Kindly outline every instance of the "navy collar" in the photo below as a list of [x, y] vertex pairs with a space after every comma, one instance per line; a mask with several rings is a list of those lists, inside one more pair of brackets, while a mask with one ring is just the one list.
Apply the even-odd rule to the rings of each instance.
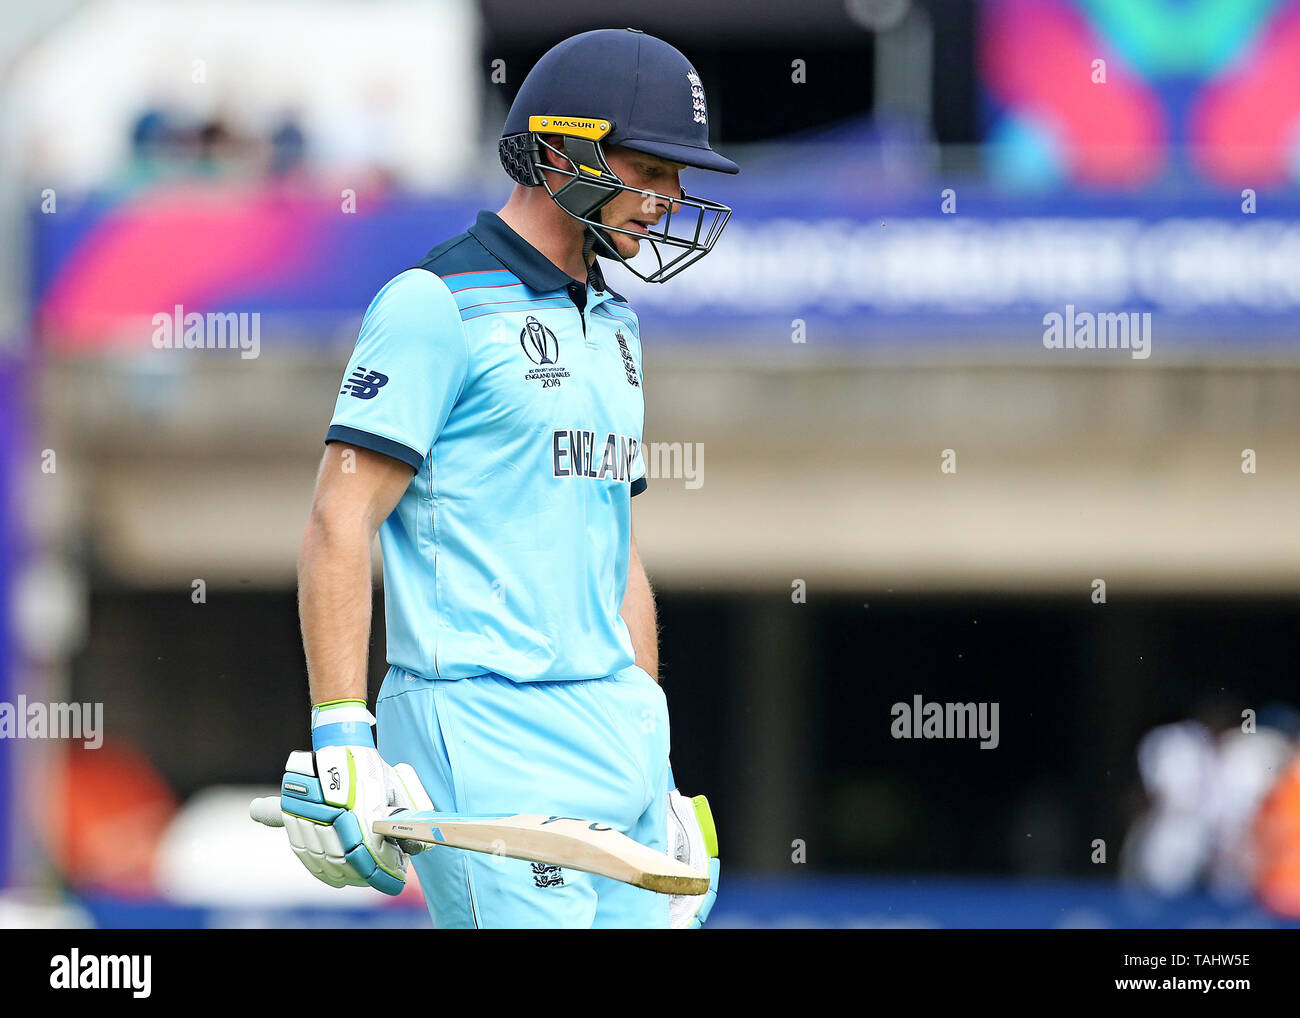
[[[477, 240], [510, 271], [534, 291], [547, 292], [566, 289], [577, 281], [562, 270], [505, 224], [496, 213], [483, 209], [478, 215], [476, 222], [468, 231]], [[607, 293], [614, 299], [626, 302], [626, 298], [609, 288], [605, 281], [597, 258], [592, 266], [593, 288]]]

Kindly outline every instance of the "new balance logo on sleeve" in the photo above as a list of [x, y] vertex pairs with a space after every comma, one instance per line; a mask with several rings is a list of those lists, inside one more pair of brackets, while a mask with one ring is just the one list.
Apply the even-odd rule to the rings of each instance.
[[346, 393], [360, 399], [372, 399], [379, 393], [379, 389], [388, 383], [390, 377], [377, 371], [368, 371], [364, 367], [358, 366], [344, 384], [341, 394]]

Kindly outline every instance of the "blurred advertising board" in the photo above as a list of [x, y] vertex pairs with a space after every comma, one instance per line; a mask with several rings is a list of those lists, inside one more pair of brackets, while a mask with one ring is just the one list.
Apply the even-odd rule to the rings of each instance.
[[[792, 193], [785, 176], [760, 171], [703, 194], [732, 204], [735, 211], [715, 251], [664, 286], [645, 284], [614, 268], [609, 283], [630, 299], [663, 342], [787, 349], [801, 321], [806, 335], [793, 341], [901, 355], [941, 348], [1002, 349], [1034, 357], [1047, 349], [1052, 314], [1074, 324], [1085, 316], [1150, 314], [1154, 350], [1239, 354], [1300, 349], [1300, 196], [1209, 191], [1172, 195], [1089, 196], [1073, 193], [1011, 198], [973, 187], [935, 185], [928, 196], [871, 193], [871, 189]], [[339, 198], [261, 190], [216, 191], [190, 186], [142, 193], [122, 202], [91, 198], [47, 216], [34, 213], [33, 321], [46, 348], [59, 352], [148, 350], [156, 314], [259, 313], [266, 346], [330, 346], [355, 327], [376, 290], [442, 240], [466, 228], [480, 207], [497, 207], [505, 195], [423, 198], [394, 194], [358, 201], [355, 211], [341, 211]]]

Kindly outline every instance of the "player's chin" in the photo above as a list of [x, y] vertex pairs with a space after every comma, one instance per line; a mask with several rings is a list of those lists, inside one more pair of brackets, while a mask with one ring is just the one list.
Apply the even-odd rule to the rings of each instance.
[[615, 246], [619, 253], [625, 258], [633, 258], [640, 252], [640, 240], [623, 234], [615, 234]]

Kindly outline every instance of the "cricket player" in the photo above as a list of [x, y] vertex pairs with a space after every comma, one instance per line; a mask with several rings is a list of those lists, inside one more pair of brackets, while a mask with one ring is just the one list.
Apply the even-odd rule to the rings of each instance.
[[[676, 792], [669, 763], [669, 719], [658, 677], [654, 598], [633, 537], [630, 499], [644, 490], [642, 349], [637, 315], [605, 279], [598, 257], [620, 262], [645, 281], [661, 283], [710, 251], [731, 213], [727, 206], [686, 195], [678, 176], [686, 166], [736, 174], [738, 166], [709, 148], [704, 88], [685, 55], [659, 39], [630, 28], [583, 33], [550, 49], [527, 76], [507, 119], [498, 150], [515, 188], [499, 213], [488, 212], [385, 285], [369, 307], [338, 395], [299, 564], [300, 611], [312, 699], [313, 752], [291, 755], [280, 801], [293, 849], [311, 872], [332, 885], [367, 884], [396, 895], [404, 884], [408, 855], [422, 846], [375, 837], [369, 823], [402, 807], [464, 813], [534, 813], [592, 819], [712, 874], [709, 894], [675, 899], [585, 872], [439, 847], [414, 854], [413, 861], [436, 927], [687, 927], [701, 924], [716, 894], [718, 852], [706, 801]], [[366, 700], [371, 542], [378, 532], [383, 551], [388, 663], [377, 705], [377, 745]]]

